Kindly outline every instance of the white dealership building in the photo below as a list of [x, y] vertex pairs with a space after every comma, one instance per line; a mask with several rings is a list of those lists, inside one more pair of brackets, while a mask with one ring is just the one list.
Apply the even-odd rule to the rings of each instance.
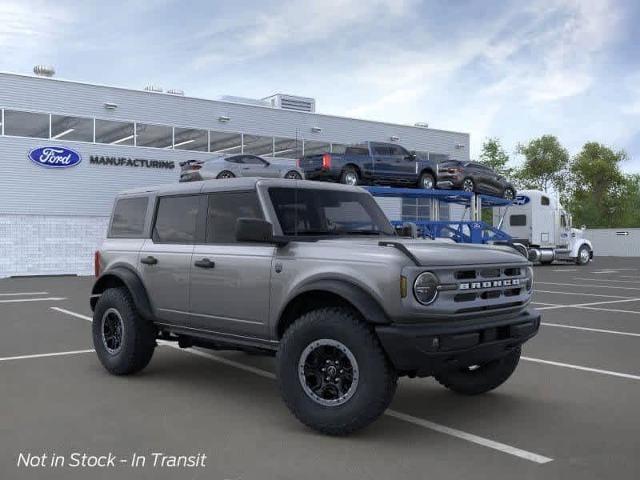
[[[469, 160], [469, 134], [419, 127], [355, 119], [316, 113], [314, 99], [279, 94], [260, 100], [230, 97], [214, 100], [190, 97], [177, 90], [162, 91], [155, 87], [137, 90], [36, 76], [0, 73], [0, 276], [92, 273], [93, 252], [104, 236], [115, 193], [125, 189], [178, 181], [180, 161], [209, 158], [214, 153], [249, 153], [272, 157], [296, 158], [303, 154], [328, 151], [339, 152], [347, 145], [365, 140], [396, 142], [409, 149], [464, 160]], [[409, 219], [417, 213], [428, 215], [428, 206], [389, 201], [384, 206], [391, 217]]]

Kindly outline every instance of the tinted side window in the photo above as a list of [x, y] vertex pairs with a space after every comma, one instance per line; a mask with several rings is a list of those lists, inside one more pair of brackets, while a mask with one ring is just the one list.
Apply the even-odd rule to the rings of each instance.
[[350, 147], [347, 147], [345, 151], [345, 155], [362, 155], [366, 156], [369, 155], [369, 151], [367, 147], [365, 146], [354, 146]]
[[148, 197], [139, 197], [135, 198], [123, 198], [118, 200], [115, 206], [109, 234], [108, 237], [113, 238], [139, 238], [143, 235], [144, 225], [148, 203]]
[[247, 164], [260, 165], [264, 165], [266, 162], [262, 159], [258, 157], [252, 156], [247, 156], [243, 157], [243, 163]]
[[510, 226], [526, 226], [527, 222], [527, 218], [526, 215], [522, 214], [518, 214], [516, 215], [511, 215], [510, 218]]
[[549, 197], [543, 196], [541, 198], [541, 205], [546, 206], [550, 205], [550, 201]]
[[196, 232], [196, 223], [198, 214], [200, 198], [197, 194], [187, 196], [161, 197], [159, 200], [155, 224], [153, 231], [153, 240], [157, 243], [166, 243], [187, 244], [194, 243]]
[[409, 155], [409, 152], [402, 147], [398, 145], [392, 145], [388, 147], [390, 152], [390, 155], [398, 156], [402, 156], [404, 157]]
[[225, 192], [209, 194], [208, 206], [206, 240], [207, 243], [236, 243], [235, 237], [236, 223], [238, 218], [263, 218], [263, 214], [255, 191], [249, 192]]
[[373, 145], [372, 148], [374, 154], [377, 155], [390, 155], [390, 149], [385, 145]]

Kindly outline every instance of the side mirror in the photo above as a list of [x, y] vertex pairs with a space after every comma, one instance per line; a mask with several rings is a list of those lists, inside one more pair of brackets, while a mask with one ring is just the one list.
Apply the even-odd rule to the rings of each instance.
[[243, 242], [274, 243], [273, 232], [273, 225], [266, 220], [254, 218], [238, 218], [236, 222], [236, 230], [235, 235], [238, 242]]

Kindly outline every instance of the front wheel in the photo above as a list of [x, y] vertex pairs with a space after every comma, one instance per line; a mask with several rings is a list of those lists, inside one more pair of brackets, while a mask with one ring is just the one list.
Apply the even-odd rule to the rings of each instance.
[[345, 435], [367, 426], [382, 414], [391, 402], [396, 388], [397, 374], [387, 359], [374, 333], [350, 311], [342, 308], [323, 308], [303, 315], [284, 333], [277, 356], [277, 373], [280, 392], [290, 411], [304, 424], [322, 433], [332, 435]]
[[95, 306], [92, 327], [92, 332], [94, 347], [98, 357], [103, 366], [111, 373], [117, 375], [125, 375], [137, 372], [147, 366], [153, 354], [156, 344], [156, 329], [153, 323], [141, 317], [137, 312], [129, 291], [125, 288], [111, 288], [102, 293]]
[[435, 187], [435, 180], [434, 176], [430, 173], [425, 172], [421, 175], [418, 186], [422, 189], [434, 189]]
[[586, 245], [582, 245], [578, 250], [578, 254], [576, 258], [576, 264], [581, 265], [585, 265], [589, 263], [591, 259], [591, 252], [590, 248]]
[[484, 393], [494, 389], [501, 385], [511, 376], [518, 364], [521, 353], [520, 346], [505, 356], [495, 360], [485, 363], [448, 371], [435, 375], [435, 379], [441, 384], [454, 392], [466, 395], [474, 395]]

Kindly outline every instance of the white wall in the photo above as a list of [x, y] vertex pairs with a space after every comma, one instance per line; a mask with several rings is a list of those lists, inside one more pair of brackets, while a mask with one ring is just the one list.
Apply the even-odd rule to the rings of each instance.
[[590, 229], [585, 232], [585, 237], [593, 242], [594, 256], [640, 257], [640, 228], [620, 228], [616, 229]]

